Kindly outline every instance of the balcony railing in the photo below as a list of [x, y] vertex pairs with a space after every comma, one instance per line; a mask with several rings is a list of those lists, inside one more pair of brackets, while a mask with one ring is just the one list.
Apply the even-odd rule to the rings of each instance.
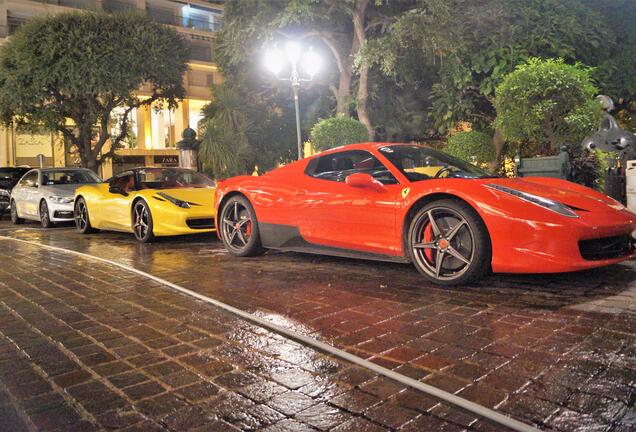
[[[223, 22], [220, 15], [214, 15], [213, 21], [176, 14], [174, 10], [155, 7], [148, 5], [145, 12], [149, 16], [154, 20], [161, 23], [180, 27], [194, 29], [207, 32], [217, 32], [222, 26]], [[71, 8], [89, 10], [99, 10], [99, 5], [97, 0], [35, 0], [44, 4], [63, 6]], [[133, 0], [102, 0], [101, 5], [102, 10], [111, 13], [138, 11], [136, 4]]]
[[137, 10], [137, 7], [135, 3], [128, 2], [119, 0], [102, 0], [102, 7], [104, 11], [112, 13], [123, 12], [128, 12]]

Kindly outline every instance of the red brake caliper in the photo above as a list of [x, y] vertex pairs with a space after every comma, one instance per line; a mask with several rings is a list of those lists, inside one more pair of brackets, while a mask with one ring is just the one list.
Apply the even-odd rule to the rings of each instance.
[[252, 226], [251, 221], [248, 221], [246, 224], [246, 235], [249, 237], [247, 238], [251, 237], [252, 230]]
[[[432, 231], [432, 228], [430, 223], [428, 223], [425, 227], [422, 233], [422, 238], [421, 243], [430, 242], [434, 240], [434, 235]], [[433, 262], [433, 249], [427, 248], [429, 249], [424, 249], [424, 253], [425, 257], [430, 261], [428, 262]]]

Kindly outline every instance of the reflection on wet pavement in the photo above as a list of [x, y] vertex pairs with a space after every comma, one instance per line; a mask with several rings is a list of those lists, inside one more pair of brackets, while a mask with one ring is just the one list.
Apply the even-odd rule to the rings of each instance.
[[[45, 231], [10, 231], [10, 235], [83, 252], [124, 263], [265, 318], [300, 333], [307, 334], [386, 367], [539, 426], [567, 430], [583, 424], [591, 430], [629, 430], [634, 424], [636, 361], [636, 278], [634, 262], [577, 274], [491, 277], [477, 285], [444, 289], [427, 284], [411, 266], [292, 254], [271, 253], [259, 258], [237, 259], [227, 256], [218, 242], [207, 235], [164, 240], [150, 245], [137, 244], [129, 235], [104, 233], [83, 237], [65, 228]], [[310, 363], [303, 352], [283, 341], [253, 348], [272, 355], [291, 356], [301, 363]], [[374, 395], [374, 385], [365, 382], [358, 390], [366, 395]], [[242, 341], [240, 332], [231, 336]]]

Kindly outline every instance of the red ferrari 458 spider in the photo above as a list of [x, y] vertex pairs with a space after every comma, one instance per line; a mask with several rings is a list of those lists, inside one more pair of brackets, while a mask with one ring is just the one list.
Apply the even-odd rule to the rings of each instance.
[[259, 177], [241, 176], [219, 182], [216, 191], [218, 233], [229, 253], [236, 256], [253, 256], [272, 249], [391, 261], [412, 262], [427, 279], [443, 285], [459, 284], [476, 280], [489, 271], [507, 273], [539, 273], [566, 272], [609, 265], [634, 257], [636, 216], [615, 200], [591, 189], [556, 178], [532, 178], [514, 179], [494, 176], [474, 166], [421, 145], [380, 143], [363, 143], [336, 148], [279, 168]]

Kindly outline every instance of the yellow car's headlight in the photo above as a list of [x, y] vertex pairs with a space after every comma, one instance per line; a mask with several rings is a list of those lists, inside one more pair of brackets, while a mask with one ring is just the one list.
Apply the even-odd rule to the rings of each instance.
[[159, 192], [157, 195], [164, 199], [181, 208], [186, 208], [186, 209], [191, 207], [190, 203], [171, 196], [163, 192]]

